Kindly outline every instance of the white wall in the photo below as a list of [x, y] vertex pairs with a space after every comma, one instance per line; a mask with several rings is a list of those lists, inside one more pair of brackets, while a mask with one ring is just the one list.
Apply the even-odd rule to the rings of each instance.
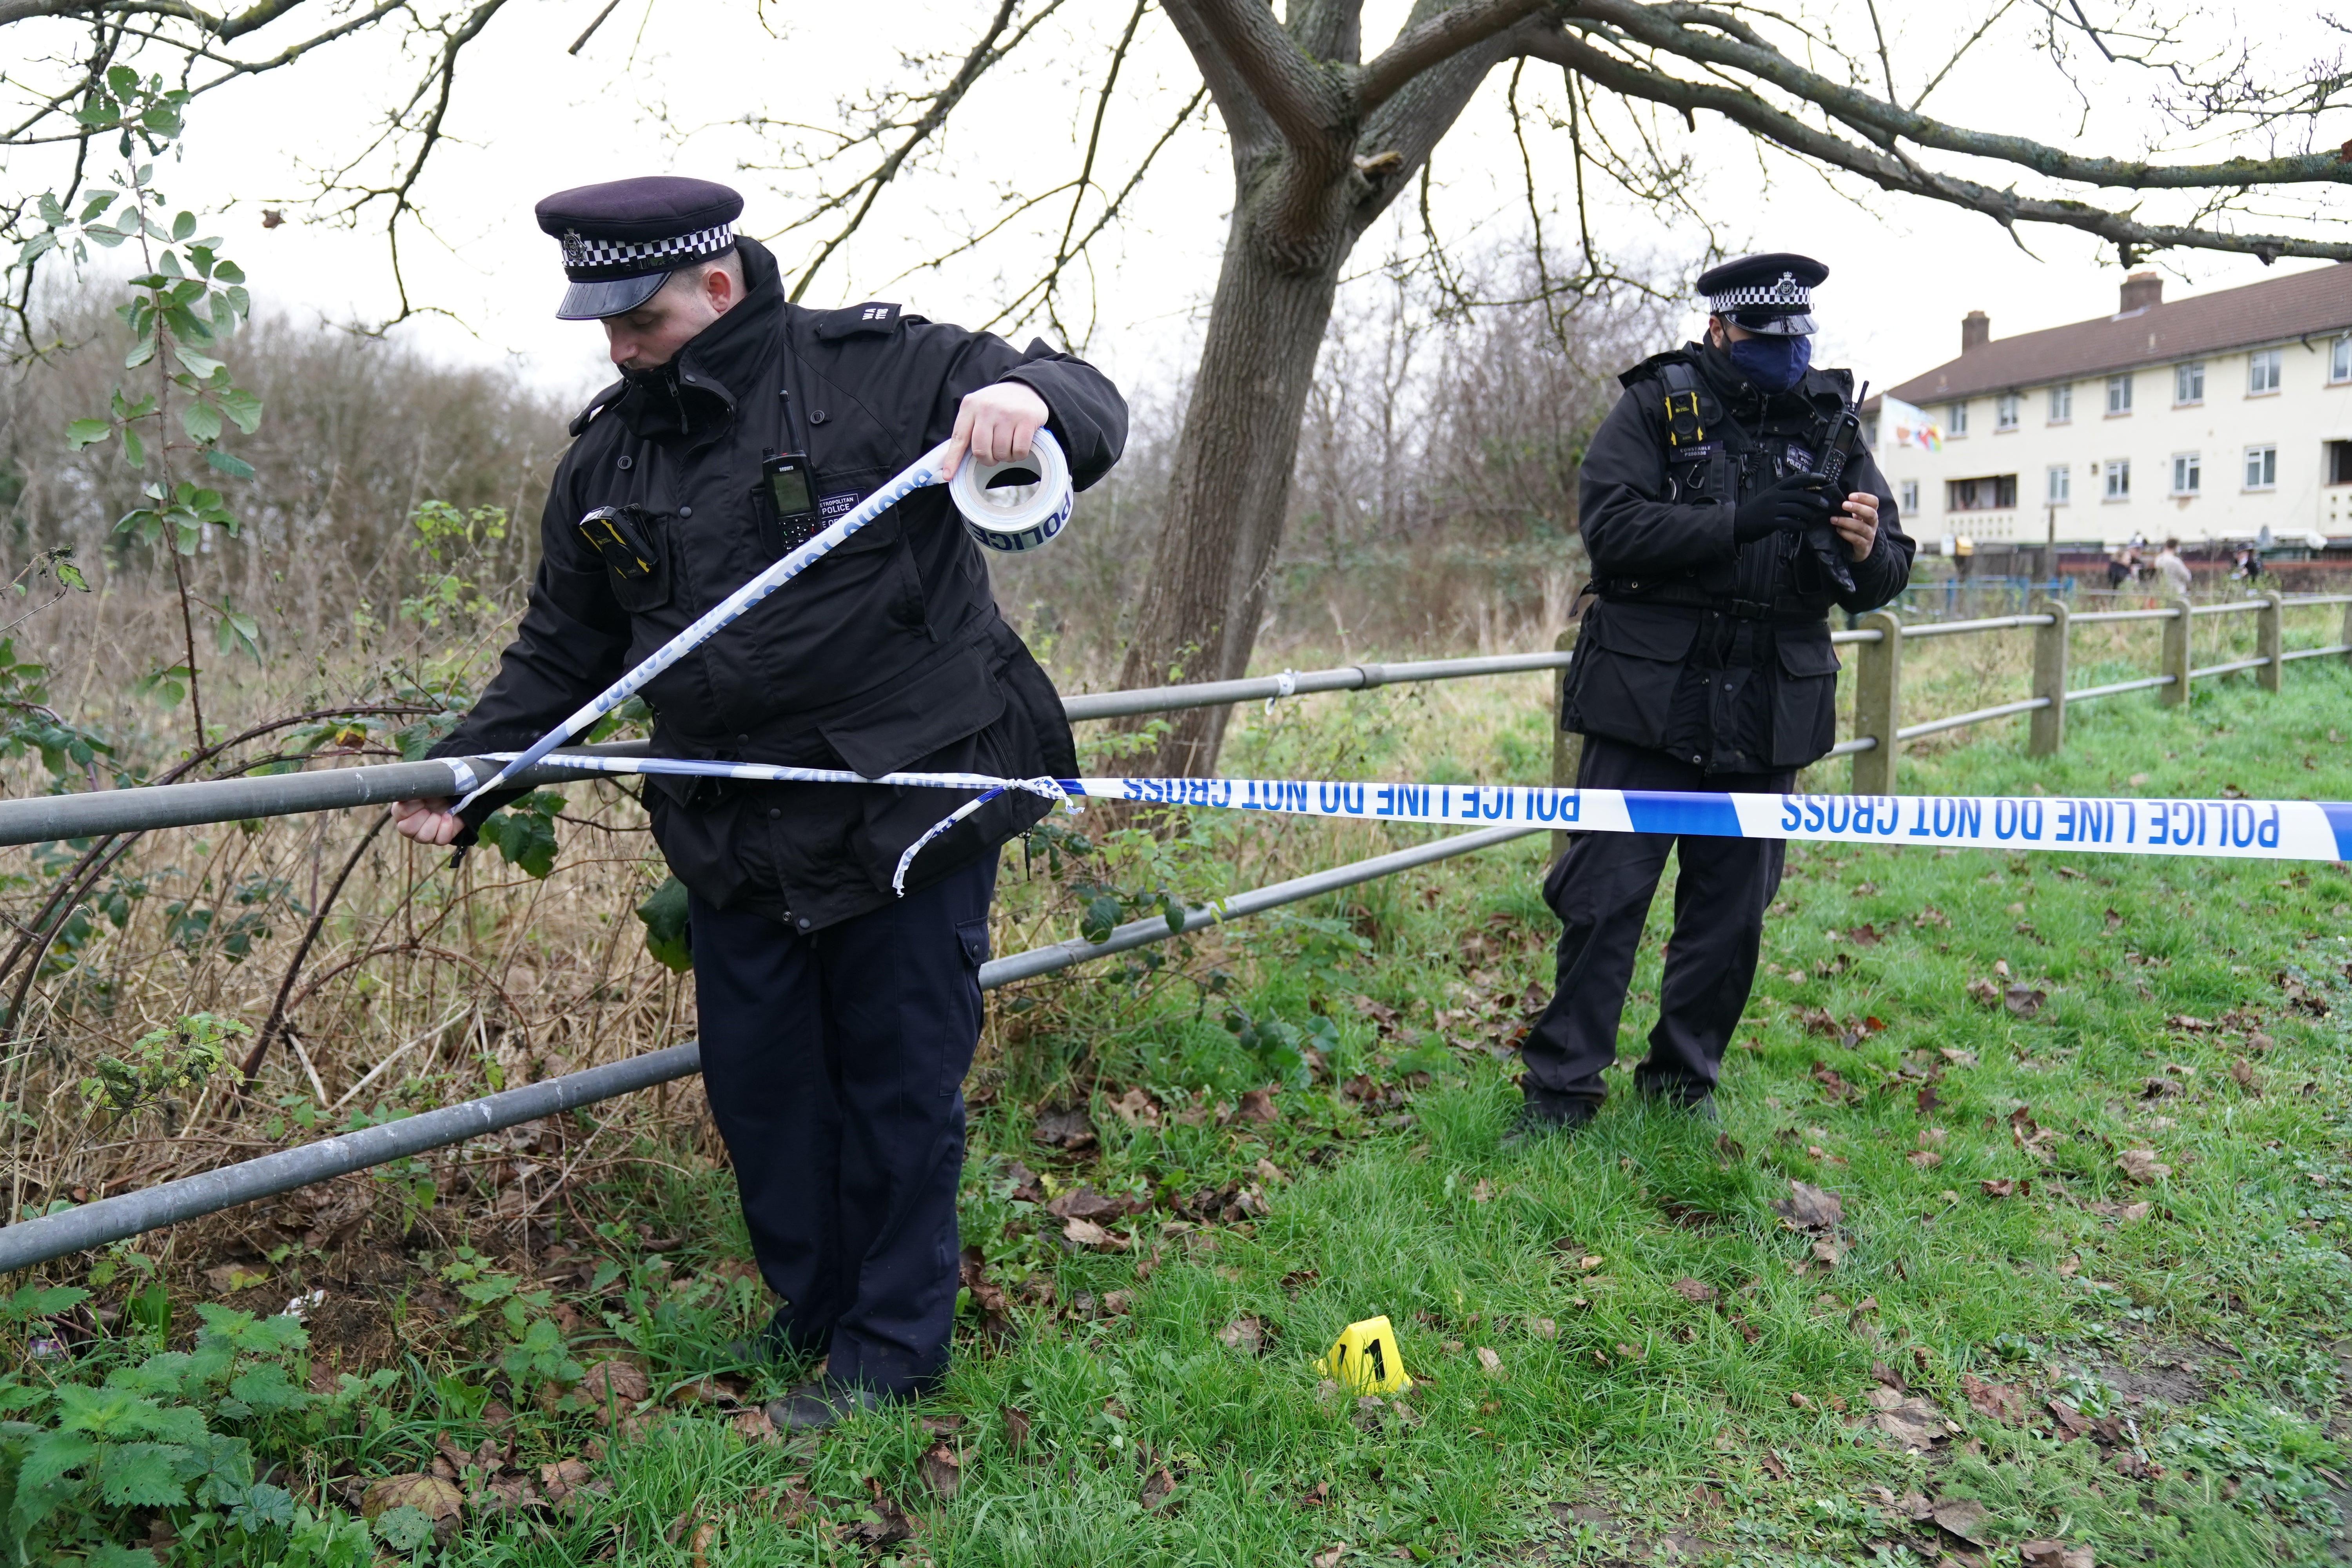
[[[2059, 541], [2122, 543], [2137, 533], [2156, 543], [2175, 535], [2185, 543], [2253, 535], [2266, 524], [2282, 542], [2313, 530], [2334, 536], [2352, 535], [2352, 485], [2331, 485], [2326, 442], [2352, 439], [2352, 376], [2331, 381], [2332, 341], [2268, 344], [2205, 358], [2202, 402], [2176, 405], [2176, 363], [2144, 366], [2132, 373], [2132, 411], [2108, 415], [2106, 377], [2073, 381], [2072, 418], [2061, 423], [2050, 419], [2050, 384], [2021, 386], [2016, 427], [1998, 428], [1996, 396], [1978, 396], [1966, 404], [1966, 433], [1956, 432], [1952, 404], [1928, 406], [1927, 413], [1947, 431], [1943, 450], [1932, 454], [1915, 446], [1889, 451], [1883, 438], [1876, 457], [1900, 500], [1906, 481], [1918, 485], [1918, 509], [1905, 511], [1905, 529], [1931, 550], [1941, 536], [1966, 534], [1979, 542], [2042, 542], [2049, 534], [2047, 472], [2056, 466], [2069, 469], [2072, 499], [2056, 506], [2055, 531]], [[1949, 480], [2015, 474], [2018, 503], [2014, 510], [1954, 511], [1947, 506]], [[2250, 392], [2250, 359], [2265, 347], [2280, 350], [2281, 389], [2258, 395]], [[2277, 447], [2275, 486], [2253, 489], [2246, 486], [2246, 450], [2268, 445]], [[2202, 481], [2194, 495], [2173, 493], [2175, 457], [2196, 454]], [[2129, 462], [2129, 499], [2105, 499], [2104, 469], [2116, 459]]]

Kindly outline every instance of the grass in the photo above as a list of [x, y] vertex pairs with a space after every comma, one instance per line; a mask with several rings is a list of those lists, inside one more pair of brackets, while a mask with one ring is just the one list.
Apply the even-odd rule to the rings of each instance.
[[[1586, 1134], [1506, 1152], [1514, 1032], [1550, 970], [1536, 840], [1363, 889], [1192, 946], [996, 997], [975, 1099], [964, 1235], [978, 1255], [956, 1368], [938, 1399], [793, 1444], [759, 1436], [751, 1412], [790, 1370], [743, 1367], [725, 1347], [765, 1315], [722, 1168], [690, 1143], [642, 1143], [518, 1252], [470, 1262], [424, 1229], [359, 1273], [325, 1246], [231, 1299], [252, 1305], [318, 1282], [366, 1307], [375, 1335], [338, 1341], [325, 1306], [313, 1311], [313, 1371], [392, 1369], [380, 1389], [248, 1429], [263, 1470], [319, 1528], [203, 1526], [198, 1510], [113, 1509], [110, 1527], [165, 1562], [291, 1561], [359, 1549], [464, 1563], [1183, 1563], [1609, 1561], [1656, 1553], [1807, 1564], [2011, 1561], [2030, 1539], [2093, 1545], [2102, 1563], [2318, 1563], [2347, 1525], [2344, 1302], [2352, 1297], [2351, 880], [2336, 867], [1796, 846], [1713, 1127], [1617, 1098]], [[2271, 697], [2232, 679], [2179, 710], [2128, 698], [2080, 711], [2061, 758], [2025, 760], [2021, 728], [1906, 756], [1905, 789], [1951, 792], [2345, 796], [2347, 673], [2328, 660]], [[1541, 777], [1545, 731], [1464, 691], [1286, 706], [1237, 736], [1229, 766]], [[1154, 876], [1191, 887], [1370, 850], [1344, 830], [1250, 849], [1207, 817], [1156, 852], [1127, 841], [1062, 868], [1140, 894]], [[1374, 1405], [1323, 1383], [1311, 1363], [1349, 1321], [1391, 1319], [1414, 1389]], [[92, 1375], [179, 1342], [131, 1269], [93, 1298], [123, 1312], [73, 1352]], [[437, 1453], [472, 1502], [436, 1538], [426, 1509], [380, 1511], [373, 1544], [341, 1523], [372, 1479], [429, 1471]], [[623, 1421], [563, 1386], [616, 1359], [649, 1373], [655, 1402]], [[496, 1508], [496, 1494], [573, 1458], [595, 1486], [562, 1507]], [[1626, 1067], [1652, 1017], [1667, 898], [1661, 893], [1627, 1013]], [[1081, 1192], [1108, 1196], [1110, 1246], [1078, 1246], [1040, 1202]], [[1096, 1140], [1076, 1152], [1036, 1141], [1040, 1109], [1085, 1108]], [[1837, 1194], [1842, 1217], [1809, 1231], [1781, 1218], [1796, 1182]]]

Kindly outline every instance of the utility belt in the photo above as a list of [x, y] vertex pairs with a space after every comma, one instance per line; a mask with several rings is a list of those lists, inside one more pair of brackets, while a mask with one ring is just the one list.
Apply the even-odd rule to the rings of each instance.
[[1586, 590], [1606, 602], [1674, 606], [1714, 613], [1742, 621], [1765, 623], [1790, 627], [1814, 625], [1826, 620], [1826, 608], [1806, 597], [1791, 595], [1761, 601], [1709, 590], [1689, 576], [1673, 576], [1662, 579], [1595, 579]]

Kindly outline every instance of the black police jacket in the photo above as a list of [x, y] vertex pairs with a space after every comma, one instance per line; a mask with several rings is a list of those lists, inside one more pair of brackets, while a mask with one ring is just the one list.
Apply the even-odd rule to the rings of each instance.
[[[1732, 518], [1740, 499], [1811, 463], [1852, 391], [1850, 372], [1812, 370], [1790, 392], [1768, 395], [1748, 383], [1722, 353], [1695, 343], [1645, 362], [1620, 378], [1627, 388], [1590, 444], [1580, 476], [1580, 530], [1594, 569], [1595, 602], [1584, 615], [1563, 702], [1563, 728], [1666, 752], [1714, 773], [1769, 773], [1804, 767], [1834, 745], [1836, 658], [1826, 616], [1833, 605], [1856, 613], [1885, 605], [1905, 588], [1915, 551], [1884, 478], [1865, 451], [1856, 450], [1843, 488], [1877, 495], [1880, 524], [1870, 556], [1849, 565], [1855, 591], [1837, 592], [1796, 534], [1776, 533], [1743, 545], [1735, 541]], [[1705, 439], [1678, 448], [1668, 440], [1667, 364], [1691, 366], [1704, 407]]]
[[[575, 422], [541, 519], [541, 556], [523, 620], [485, 695], [435, 754], [519, 750], [565, 718], [776, 558], [757, 510], [766, 454], [804, 449], [826, 519], [835, 518], [949, 436], [964, 395], [1001, 380], [1019, 380], [1041, 395], [1080, 489], [1101, 479], [1122, 453], [1127, 405], [1108, 378], [1077, 358], [869, 305], [819, 313], [787, 302], [771, 254], [741, 240], [747, 294], [656, 374], [630, 375], [598, 396]], [[646, 686], [656, 754], [882, 772], [958, 771], [1021, 777], [1076, 773], [1075, 746], [1055, 690], [995, 606], [982, 549], [969, 537], [943, 487], [929, 487], [902, 501]], [[716, 907], [748, 909], [813, 931], [887, 904], [900, 852], [970, 795], [940, 790], [647, 778], [646, 795], [656, 840], [680, 879]], [[1007, 794], [924, 849], [907, 879], [918, 887], [1024, 830], [1048, 809], [1037, 796]], [[591, 508], [631, 503], [643, 509], [653, 570], [625, 578], [599, 555], [576, 525]]]

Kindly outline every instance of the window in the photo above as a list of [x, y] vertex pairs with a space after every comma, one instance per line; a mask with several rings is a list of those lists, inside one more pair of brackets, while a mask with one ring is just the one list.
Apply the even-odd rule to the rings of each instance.
[[1947, 437], [1965, 436], [1968, 431], [1968, 405], [1964, 402], [1957, 402], [1948, 405], [1945, 426], [1945, 433]]
[[2106, 414], [2111, 416], [2127, 415], [2132, 411], [2133, 391], [2133, 375], [2127, 374], [2108, 377], [2106, 384]]
[[2174, 455], [2172, 461], [2171, 493], [2176, 496], [2194, 496], [2201, 491], [2201, 459], [2198, 453]]
[[2064, 384], [2050, 387], [2048, 395], [2048, 421], [2053, 424], [2071, 422], [2072, 404], [2072, 384]]
[[2002, 475], [1948, 481], [1947, 511], [1979, 511], [2013, 509], [2017, 503], [2017, 475]]
[[2275, 446], [2248, 447], [2245, 455], [2245, 488], [2250, 490], [2275, 489], [2277, 474], [2277, 449]]
[[2047, 471], [2046, 501], [2052, 505], [2068, 504], [2071, 500], [2071, 469], [2069, 466], [2062, 465], [2049, 468]]
[[2273, 349], [2255, 352], [2250, 355], [2249, 395], [2266, 395], [2279, 390], [2282, 384], [2283, 350]]
[[2174, 401], [2176, 405], [2189, 405], [2201, 403], [2204, 399], [2205, 366], [2202, 362], [2191, 362], [2176, 366], [2176, 385]]
[[1996, 430], [2013, 430], [2019, 427], [2022, 396], [2015, 392], [2000, 395], [1996, 401]]
[[2130, 487], [2130, 465], [2128, 459], [2109, 459], [2104, 465], [2104, 499], [2108, 501], [2123, 501], [2129, 500]]
[[2330, 346], [2329, 373], [2328, 378], [2331, 384], [2352, 380], [2352, 336], [2344, 336], [2334, 339]]
[[2327, 483], [2331, 485], [2352, 485], [2352, 440], [2337, 440], [2326, 443], [2327, 460]]
[[[1898, 510], [1904, 517], [1916, 517], [1919, 506], [1919, 482], [1914, 479], [1901, 481], [1898, 496]], [[2352, 443], [2346, 443], [2347, 448], [2352, 448]]]

